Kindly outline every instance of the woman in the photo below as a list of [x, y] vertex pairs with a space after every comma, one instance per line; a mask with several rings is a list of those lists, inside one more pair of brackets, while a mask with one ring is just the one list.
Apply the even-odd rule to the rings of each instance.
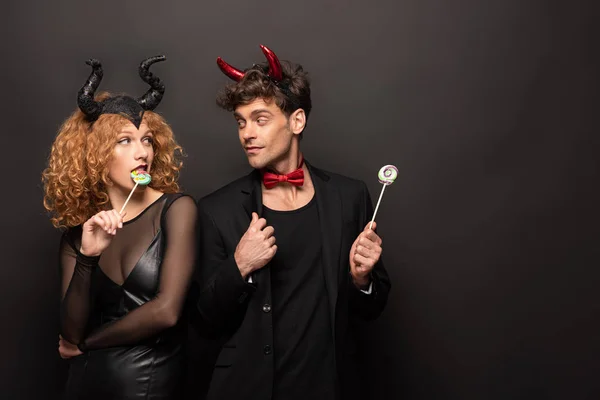
[[[178, 193], [181, 147], [175, 142], [171, 128], [162, 117], [152, 111], [162, 99], [165, 87], [149, 70], [150, 65], [166, 58], [159, 56], [142, 61], [139, 76], [152, 87], [139, 100], [126, 96], [94, 95], [102, 77], [102, 67], [96, 59], [87, 62], [94, 69], [78, 96], [79, 109], [64, 122], [53, 144], [48, 166], [43, 173], [45, 190], [44, 205], [50, 213], [55, 227], [66, 228], [60, 244], [60, 262], [62, 277], [61, 325], [60, 351], [63, 358], [71, 357], [66, 392], [66, 399], [179, 399], [184, 375], [183, 343], [186, 329], [180, 319], [195, 260], [196, 206], [191, 197]], [[151, 173], [150, 185], [138, 185], [121, 215], [121, 210], [134, 186], [130, 175], [132, 171]]]

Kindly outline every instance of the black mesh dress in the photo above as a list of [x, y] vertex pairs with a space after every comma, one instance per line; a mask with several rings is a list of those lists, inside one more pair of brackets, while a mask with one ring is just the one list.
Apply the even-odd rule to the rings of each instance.
[[196, 205], [191, 197], [178, 194], [164, 194], [135, 218], [126, 222], [100, 257], [86, 257], [80, 254], [81, 226], [71, 229], [63, 235], [60, 248], [63, 297], [61, 308], [61, 335], [84, 350], [84, 354], [70, 359], [69, 375], [65, 393], [65, 399], [181, 399], [185, 369], [183, 349], [186, 329], [183, 318], [177, 319], [178, 311], [183, 309], [186, 292], [193, 270], [196, 251]]

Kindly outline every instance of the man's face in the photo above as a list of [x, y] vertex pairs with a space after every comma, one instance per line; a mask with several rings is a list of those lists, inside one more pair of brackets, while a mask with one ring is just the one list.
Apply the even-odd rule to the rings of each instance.
[[234, 112], [234, 116], [238, 124], [238, 131], [241, 144], [248, 158], [250, 165], [254, 168], [260, 169], [271, 166], [286, 159], [289, 155], [293, 137], [296, 135], [290, 127], [290, 123], [296, 112], [289, 118], [281, 111], [274, 101], [269, 101], [261, 98], [257, 98], [248, 104], [238, 106]]

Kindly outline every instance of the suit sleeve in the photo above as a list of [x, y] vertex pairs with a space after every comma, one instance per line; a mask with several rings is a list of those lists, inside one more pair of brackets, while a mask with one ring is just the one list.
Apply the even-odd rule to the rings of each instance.
[[[349, 306], [352, 313], [365, 320], [372, 320], [378, 317], [385, 307], [391, 286], [389, 278], [383, 262], [382, 256], [371, 272], [372, 290], [370, 294], [367, 294], [356, 287], [352, 281], [351, 275], [348, 273], [349, 297]], [[364, 182], [362, 182], [361, 205], [361, 214], [359, 219], [361, 222], [360, 230], [370, 221], [373, 214], [373, 207], [370, 195]]]
[[212, 216], [208, 212], [207, 207], [202, 200], [198, 203], [200, 232], [198, 245], [200, 262], [197, 268], [197, 282], [192, 293], [192, 297], [195, 304], [195, 311], [192, 318], [196, 329], [200, 335], [211, 338], [218, 337], [230, 331], [235, 330], [236, 322], [241, 322], [249, 299], [256, 289], [254, 285], [246, 282], [243, 278], [235, 261], [233, 253], [229, 254], [226, 249], [219, 231]]

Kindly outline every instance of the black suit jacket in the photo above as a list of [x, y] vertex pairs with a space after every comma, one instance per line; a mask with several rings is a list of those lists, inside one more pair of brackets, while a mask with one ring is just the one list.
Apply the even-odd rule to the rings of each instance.
[[[252, 274], [253, 283], [247, 283], [242, 277], [233, 257], [237, 244], [249, 226], [252, 211], [262, 215], [261, 177], [259, 171], [255, 171], [237, 180], [198, 201], [200, 224], [200, 262], [197, 275], [201, 286], [195, 305], [198, 322], [196, 326], [203, 336], [219, 339], [222, 347], [216, 362], [207, 399], [255, 399], [270, 398], [273, 378], [273, 358], [270, 347], [273, 343], [270, 304], [271, 283], [268, 265]], [[390, 288], [390, 282], [381, 259], [372, 271], [372, 294], [366, 294], [355, 288], [349, 272], [349, 252], [354, 241], [372, 217], [372, 204], [366, 185], [360, 181], [320, 170], [306, 163], [314, 185], [321, 230], [324, 274], [330, 309], [332, 339], [335, 343], [336, 369], [342, 394], [351, 376], [351, 367], [356, 345], [349, 326], [354, 318], [369, 320], [376, 318], [384, 309]]]

